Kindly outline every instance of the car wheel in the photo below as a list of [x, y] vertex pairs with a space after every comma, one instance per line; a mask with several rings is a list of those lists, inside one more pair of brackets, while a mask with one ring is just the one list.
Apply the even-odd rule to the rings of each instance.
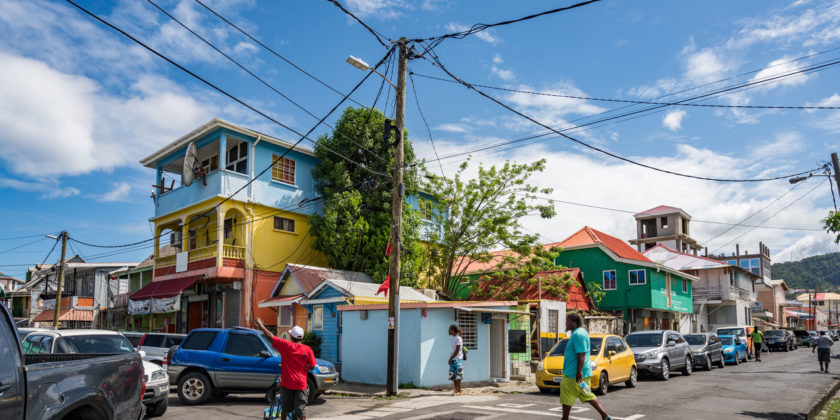
[[737, 353], [736, 352], [734, 359], [734, 365], [739, 365], [740, 363], [741, 358], [739, 357]]
[[151, 417], [155, 417], [162, 416], [166, 411], [168, 407], [168, 396], [150, 408], [147, 412], [147, 416]]
[[602, 371], [599, 378], [599, 385], [595, 392], [598, 395], [604, 395], [608, 392], [609, 384], [607, 372]]
[[720, 368], [725, 368], [726, 363], [725, 362], [725, 357], [723, 352], [720, 353], [720, 358], [717, 364], [717, 367]]
[[707, 371], [711, 371], [712, 369], [712, 367], [711, 354], [706, 354], [706, 362], [704, 368]]
[[660, 379], [667, 381], [669, 379], [670, 375], [670, 367], [669, 363], [667, 359], [663, 359], [661, 362], [661, 368]]
[[213, 396], [213, 386], [208, 377], [202, 373], [198, 372], [191, 372], [182, 376], [178, 382], [178, 396], [182, 403], [186, 405], [197, 405], [206, 403]]
[[317, 388], [316, 384], [313, 378], [311, 376], [307, 378], [308, 395], [307, 404], [312, 404], [318, 395]]
[[540, 392], [544, 394], [550, 394], [552, 390], [553, 389], [541, 387], [538, 387]]
[[631, 368], [630, 376], [629, 378], [625, 383], [626, 387], [632, 388], [636, 386], [637, 382], [638, 376], [637, 368], [635, 366]]
[[685, 376], [689, 376], [692, 374], [693, 370], [693, 363], [691, 357], [686, 357], [685, 364], [684, 368], [681, 371], [682, 375]]

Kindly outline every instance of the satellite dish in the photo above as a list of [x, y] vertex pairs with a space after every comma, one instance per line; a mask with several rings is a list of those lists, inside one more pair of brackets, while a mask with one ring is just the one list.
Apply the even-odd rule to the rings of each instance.
[[182, 185], [189, 186], [194, 181], [196, 177], [195, 166], [197, 163], [198, 158], [196, 145], [192, 141], [188, 146], [185, 156], [182, 171]]

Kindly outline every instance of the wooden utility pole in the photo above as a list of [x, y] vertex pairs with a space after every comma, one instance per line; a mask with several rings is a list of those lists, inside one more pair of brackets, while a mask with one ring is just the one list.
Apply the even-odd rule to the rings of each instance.
[[54, 329], [59, 329], [59, 319], [61, 303], [61, 297], [63, 284], [65, 261], [66, 251], [68, 236], [67, 232], [63, 231], [60, 235], [62, 241], [62, 245], [57, 282], [53, 324]]
[[402, 212], [404, 197], [403, 170], [404, 146], [404, 122], [407, 61], [407, 41], [404, 37], [397, 42], [399, 55], [398, 68], [398, 77], [395, 106], [396, 142], [394, 149], [393, 190], [392, 197], [392, 223], [390, 248], [388, 326], [388, 343], [386, 391], [386, 395], [396, 395], [398, 391], [399, 339], [399, 323], [400, 315], [399, 292], [401, 272], [400, 260], [401, 252], [401, 232]]
[[837, 154], [836, 152], [831, 154], [831, 158], [834, 170], [834, 178], [838, 188], [838, 194], [840, 194], [840, 159], [838, 159], [838, 152]]

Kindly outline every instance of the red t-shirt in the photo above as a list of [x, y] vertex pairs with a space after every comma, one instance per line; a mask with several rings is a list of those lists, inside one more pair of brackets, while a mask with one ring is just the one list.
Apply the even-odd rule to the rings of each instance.
[[280, 385], [286, 389], [295, 390], [305, 390], [307, 387], [307, 374], [310, 369], [317, 365], [313, 352], [309, 346], [276, 337], [273, 337], [272, 344], [275, 349], [277, 349], [281, 356], [281, 380]]

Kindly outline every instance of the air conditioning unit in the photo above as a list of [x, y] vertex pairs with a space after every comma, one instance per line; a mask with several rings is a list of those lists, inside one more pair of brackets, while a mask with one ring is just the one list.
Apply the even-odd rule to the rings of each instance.
[[180, 248], [182, 246], [183, 242], [183, 233], [179, 231], [177, 232], [172, 232], [170, 235], [170, 245], [174, 247]]

